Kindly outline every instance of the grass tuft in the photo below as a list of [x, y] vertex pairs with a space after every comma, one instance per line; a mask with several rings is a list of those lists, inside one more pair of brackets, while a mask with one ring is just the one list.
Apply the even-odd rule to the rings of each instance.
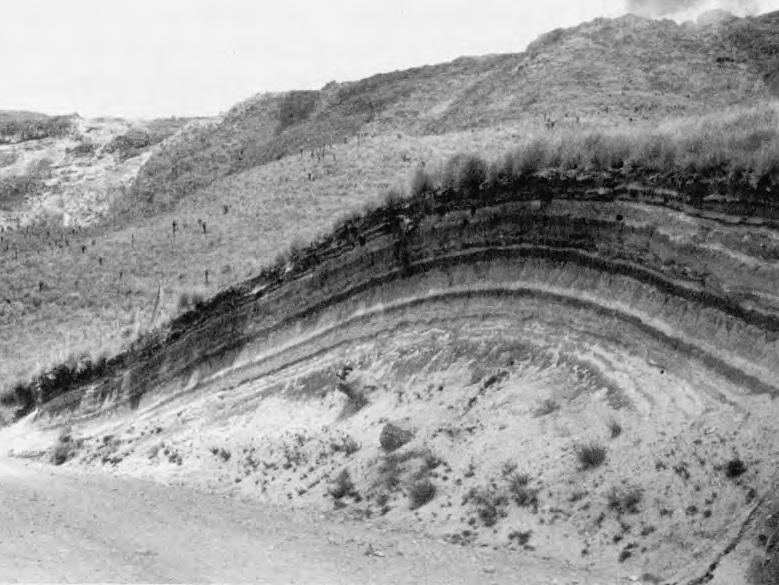
[[587, 470], [596, 468], [605, 463], [607, 451], [605, 447], [595, 442], [590, 442], [576, 446], [576, 452], [577, 458], [583, 470]]

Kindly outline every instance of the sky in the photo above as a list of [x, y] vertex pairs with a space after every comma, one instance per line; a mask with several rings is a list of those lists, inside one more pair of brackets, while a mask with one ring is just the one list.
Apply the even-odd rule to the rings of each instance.
[[137, 118], [212, 115], [225, 111], [238, 102], [260, 92], [320, 88], [330, 81], [351, 81], [377, 73], [452, 60], [458, 56], [522, 51], [535, 37], [554, 28], [571, 26], [599, 16], [614, 17], [630, 11], [652, 16], [686, 17], [720, 4], [738, 14], [779, 9], [779, 0], [309, 0], [35, 0], [0, 0], [0, 17], [4, 27], [0, 40], [0, 109], [23, 109], [55, 114], [78, 113], [85, 117], [114, 116]]

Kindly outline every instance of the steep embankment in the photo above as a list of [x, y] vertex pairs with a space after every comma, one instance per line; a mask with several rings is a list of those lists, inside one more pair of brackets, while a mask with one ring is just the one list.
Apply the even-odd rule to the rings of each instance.
[[779, 240], [773, 208], [751, 208], [749, 221], [730, 214], [716, 201], [688, 210], [674, 192], [659, 195], [581, 176], [578, 180], [533, 179], [517, 190], [494, 189], [473, 200], [442, 191], [381, 209], [346, 224], [316, 246], [292, 255], [289, 263], [225, 293], [173, 323], [165, 334], [109, 362], [107, 377], [52, 399], [30, 420], [5, 433], [4, 440], [17, 451], [49, 448], [56, 427], [72, 423], [75, 437], [59, 442], [64, 455], [86, 464], [111, 465], [121, 472], [164, 478], [303, 506], [345, 508], [358, 516], [382, 514], [391, 522], [415, 522], [453, 542], [495, 544], [617, 578], [643, 573], [645, 580], [693, 581], [715, 563], [715, 583], [743, 582], [747, 562], [757, 553], [750, 540], [755, 513], [772, 487], [777, 440], [775, 395], [779, 392]]

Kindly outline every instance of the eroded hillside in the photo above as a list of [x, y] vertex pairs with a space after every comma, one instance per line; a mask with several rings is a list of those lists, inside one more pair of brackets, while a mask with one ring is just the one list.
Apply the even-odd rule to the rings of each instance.
[[607, 175], [560, 174], [468, 193], [440, 190], [399, 201], [342, 224], [337, 231], [253, 280], [228, 290], [171, 323], [168, 328], [106, 364], [100, 378], [60, 394], [53, 386], [34, 418], [6, 432], [5, 440], [18, 451], [48, 451], [62, 423], [73, 427], [59, 447], [81, 464], [110, 466], [123, 473], [163, 477], [265, 499], [409, 522], [456, 543], [497, 545], [615, 579], [632, 575], [687, 583], [711, 573], [715, 583], [743, 583], [750, 566], [762, 559], [757, 524], [774, 491], [779, 350], [779, 245], [775, 211], [761, 206], [728, 214], [729, 203], [714, 200], [689, 208], [682, 193], [647, 191]]
[[147, 122], [131, 122], [119, 119], [84, 119], [76, 115], [55, 117], [23, 112], [0, 113], [0, 227], [4, 230], [24, 230], [35, 224], [50, 222], [65, 228], [87, 226], [109, 218], [115, 202], [122, 199], [133, 184], [139, 171], [149, 158], [153, 147], [178, 131], [188, 120], [176, 119]]

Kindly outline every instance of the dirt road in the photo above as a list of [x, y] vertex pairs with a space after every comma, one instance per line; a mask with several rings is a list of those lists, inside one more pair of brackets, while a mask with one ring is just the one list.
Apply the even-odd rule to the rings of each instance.
[[542, 561], [522, 554], [454, 546], [415, 535], [390, 530], [375, 523], [342, 522], [298, 511], [290, 512], [260, 504], [170, 486], [71, 469], [56, 468], [25, 461], [0, 459], [0, 582], [210, 582], [299, 583], [517, 583], [586, 583], [564, 569], [552, 569]]

